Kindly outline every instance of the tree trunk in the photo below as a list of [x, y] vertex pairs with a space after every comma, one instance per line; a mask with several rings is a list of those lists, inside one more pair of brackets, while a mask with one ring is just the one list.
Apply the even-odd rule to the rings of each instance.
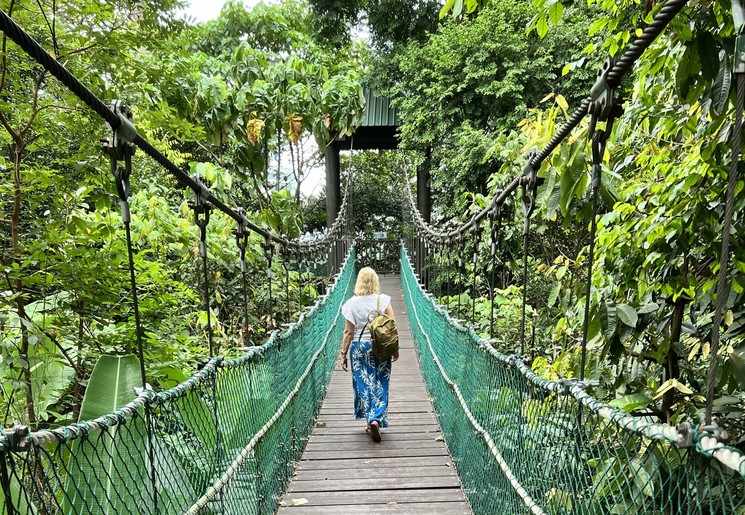
[[[686, 298], [681, 295], [675, 303], [671, 320], [670, 337], [670, 342], [667, 354], [666, 366], [665, 373], [665, 380], [677, 379], [680, 373], [679, 366], [679, 356], [675, 348], [680, 339], [682, 325], [685, 306], [687, 302]], [[675, 402], [675, 388], [669, 388], [663, 395], [661, 411], [663, 422], [670, 424], [673, 413], [672, 408]]]
[[[20, 327], [21, 333], [21, 345], [19, 351], [23, 369], [22, 377], [26, 390], [26, 405], [27, 423], [32, 430], [36, 430], [36, 418], [31, 379], [31, 374], [29, 358], [29, 339], [28, 328], [24, 322], [26, 314], [25, 309], [24, 287], [22, 277], [17, 274], [15, 281], [17, 315], [21, 321]], [[22, 188], [20, 168], [22, 153], [25, 145], [20, 138], [16, 138], [13, 152], [14, 166], [13, 170], [14, 190], [14, 197], [13, 210], [11, 218], [11, 244], [13, 261], [21, 262], [19, 236], [19, 231], [21, 215], [21, 198]]]

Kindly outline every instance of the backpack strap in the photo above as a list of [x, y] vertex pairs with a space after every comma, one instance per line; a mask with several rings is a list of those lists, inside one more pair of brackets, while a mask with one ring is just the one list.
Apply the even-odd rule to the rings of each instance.
[[[375, 310], [371, 310], [368, 315], [368, 319], [360, 333], [360, 338], [362, 338], [362, 336], [370, 323], [371, 322], [370, 317], [373, 313], [378, 313], [376, 314], [381, 315], [380, 308], [381, 296], [382, 295], [378, 294], [377, 299], [377, 305]], [[370, 335], [372, 342], [372, 332]]]

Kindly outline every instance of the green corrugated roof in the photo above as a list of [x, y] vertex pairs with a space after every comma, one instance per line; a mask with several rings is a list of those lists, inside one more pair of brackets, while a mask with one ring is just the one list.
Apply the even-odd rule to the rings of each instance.
[[378, 96], [370, 89], [365, 86], [364, 91], [366, 102], [364, 120], [361, 126], [400, 126], [400, 119], [397, 110], [390, 105], [390, 98]]

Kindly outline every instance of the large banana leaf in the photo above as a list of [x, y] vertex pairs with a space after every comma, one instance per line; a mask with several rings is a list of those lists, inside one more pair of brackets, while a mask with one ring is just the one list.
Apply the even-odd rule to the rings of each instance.
[[[74, 440], [70, 449], [70, 458], [64, 492], [63, 513], [133, 514], [146, 513], [152, 497], [150, 477], [148, 471], [146, 426], [143, 412], [134, 417], [103, 430], [91, 432], [88, 438]], [[135, 398], [134, 387], [141, 385], [139, 360], [135, 355], [121, 356], [101, 356], [94, 369], [88, 384], [81, 409], [80, 421], [90, 420], [114, 412]]]
[[[38, 512], [35, 506], [27, 501], [25, 494], [22, 491], [19, 483], [15, 476], [11, 476], [9, 481], [10, 495], [11, 502], [14, 510], [18, 513], [36, 515]], [[4, 489], [0, 487], [0, 515], [4, 515], [8, 514], [5, 493]]]

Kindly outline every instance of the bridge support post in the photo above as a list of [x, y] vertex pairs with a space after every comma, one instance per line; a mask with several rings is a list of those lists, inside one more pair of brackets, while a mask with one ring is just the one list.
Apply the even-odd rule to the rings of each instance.
[[[325, 154], [326, 190], [326, 223], [327, 229], [331, 228], [341, 207], [340, 166], [340, 162], [339, 147], [333, 142], [326, 147]], [[328, 274], [332, 275], [338, 267], [339, 262], [337, 257], [336, 252], [332, 252], [329, 257], [328, 270]]]
[[425, 160], [417, 169], [417, 208], [425, 222], [430, 223], [431, 221], [431, 196], [430, 179], [431, 157], [431, 149], [427, 148]]
[[[425, 160], [417, 169], [417, 208], [425, 222], [431, 223], [431, 195], [430, 180], [431, 158], [431, 148], [427, 148], [425, 155]], [[423, 284], [427, 285], [425, 268], [426, 264], [426, 248], [423, 241], [420, 237], [417, 242], [416, 259], [415, 265]]]

